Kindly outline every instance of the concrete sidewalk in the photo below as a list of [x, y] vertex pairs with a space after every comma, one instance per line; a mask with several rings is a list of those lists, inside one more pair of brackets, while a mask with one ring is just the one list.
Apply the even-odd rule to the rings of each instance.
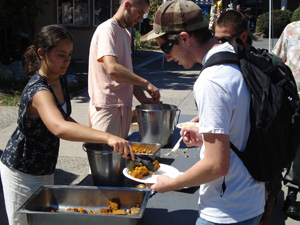
[[[163, 58], [162, 52], [146, 51], [137, 51], [133, 53], [134, 70], [137, 74], [147, 79], [159, 88], [161, 93], [163, 103], [177, 105], [181, 112], [182, 118], [195, 116], [197, 113], [193, 97], [192, 90], [193, 85], [199, 74], [201, 66], [197, 65], [190, 70], [186, 71], [183, 67], [178, 65], [174, 62], [167, 63]], [[57, 167], [55, 174], [55, 184], [64, 185], [75, 185], [79, 183], [89, 174], [89, 166], [86, 152], [82, 150], [82, 143], [78, 142], [71, 142], [62, 140], [59, 155]], [[77, 96], [72, 98], [72, 117], [81, 124], [87, 125], [87, 115], [89, 98], [87, 92], [86, 90]], [[284, 197], [286, 194], [286, 189], [284, 186], [279, 195], [272, 214], [271, 225], [284, 225], [282, 224], [295, 225], [300, 222], [286, 217], [284, 213], [281, 209], [283, 204]], [[15, 123], [0, 130], [0, 150], [4, 149], [9, 138], [16, 126]], [[0, 219], [2, 225], [6, 225], [7, 223], [4, 204], [3, 203], [2, 188], [0, 188]], [[255, 47], [268, 49], [268, 39], [262, 39], [254, 44]], [[133, 108], [139, 104], [134, 98]], [[298, 202], [300, 198], [298, 194]], [[275, 39], [274, 44], [277, 43]]]

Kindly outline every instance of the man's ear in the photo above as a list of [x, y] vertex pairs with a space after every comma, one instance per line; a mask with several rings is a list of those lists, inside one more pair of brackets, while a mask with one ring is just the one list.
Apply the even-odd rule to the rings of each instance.
[[184, 41], [182, 42], [189, 46], [190, 44], [191, 39], [189, 38], [191, 38], [187, 32], [183, 31], [179, 34], [180, 40], [178, 41]]
[[130, 1], [126, 0], [124, 3], [124, 6], [126, 10], [130, 7], [132, 3]]
[[242, 32], [242, 34], [240, 35], [240, 39], [244, 42], [242, 43], [247, 43], [248, 32], [246, 31]]

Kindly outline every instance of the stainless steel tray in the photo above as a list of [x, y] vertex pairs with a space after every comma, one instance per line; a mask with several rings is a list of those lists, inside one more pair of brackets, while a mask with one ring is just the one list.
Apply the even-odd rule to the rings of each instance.
[[134, 153], [137, 155], [145, 155], [155, 160], [156, 156], [158, 159], [160, 156], [160, 154], [161, 144], [157, 143], [151, 143], [135, 142], [130, 142], [132, 145], [132, 147], [145, 148], [150, 151], [152, 152], [150, 153]]
[[[80, 225], [84, 224], [93, 225], [99, 224], [112, 225], [118, 224], [127, 225], [138, 225], [140, 222], [150, 195], [150, 190], [145, 189], [114, 187], [90, 186], [45, 185], [32, 195], [17, 212], [27, 214], [27, 217], [29, 225], [56, 225], [60, 224], [67, 225]], [[65, 212], [68, 207], [77, 208], [82, 207], [85, 209], [97, 210], [108, 207], [108, 201], [113, 199], [118, 199], [120, 203], [120, 208], [125, 210], [138, 205], [140, 206], [140, 210], [138, 214], [132, 215], [114, 215], [92, 214], [84, 214], [69, 212]], [[53, 208], [59, 210], [59, 212], [46, 212], [48, 208]]]

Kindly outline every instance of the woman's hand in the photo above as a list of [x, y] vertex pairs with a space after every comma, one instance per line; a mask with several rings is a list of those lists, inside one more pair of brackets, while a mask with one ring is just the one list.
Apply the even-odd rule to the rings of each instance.
[[133, 160], [135, 159], [134, 152], [130, 143], [126, 140], [122, 138], [112, 135], [113, 136], [108, 139], [108, 145], [112, 146], [113, 147], [115, 152], [119, 154], [124, 158], [128, 158], [129, 153], [131, 155], [131, 159]]

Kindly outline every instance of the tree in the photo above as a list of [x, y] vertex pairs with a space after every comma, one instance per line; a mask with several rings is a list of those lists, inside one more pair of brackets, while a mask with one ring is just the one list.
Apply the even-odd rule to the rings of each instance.
[[152, 21], [154, 20], [155, 14], [158, 8], [162, 5], [163, 1], [164, 0], [152, 0], [151, 2], [150, 0], [149, 14]]
[[22, 37], [22, 29], [26, 26], [31, 26], [34, 20], [42, 11], [43, 5], [49, 2], [46, 0], [0, 0], [0, 53], [1, 51], [0, 59], [0, 63], [5, 64], [9, 64], [15, 60], [20, 60], [24, 51], [26, 47], [25, 39], [24, 34]]

